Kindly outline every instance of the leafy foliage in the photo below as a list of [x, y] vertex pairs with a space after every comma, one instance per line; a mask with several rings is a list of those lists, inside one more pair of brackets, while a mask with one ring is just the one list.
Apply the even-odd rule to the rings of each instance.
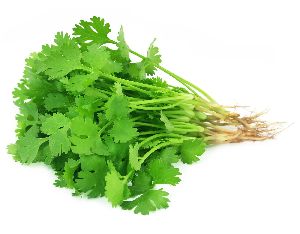
[[105, 194], [108, 199], [112, 204], [114, 206], [121, 204], [124, 199], [127, 198], [129, 191], [127, 187], [126, 179], [119, 174], [116, 170], [111, 162], [109, 162], [108, 165], [110, 169], [105, 178], [106, 184], [105, 190]]
[[81, 171], [79, 171], [77, 177], [75, 185], [76, 190], [87, 194], [89, 198], [90, 197], [93, 198], [104, 195], [105, 187], [105, 179], [104, 179], [107, 172], [108, 171], [106, 163], [104, 158], [97, 155], [92, 155], [88, 156], [82, 156], [80, 159], [81, 167]]
[[[92, 198], [105, 196], [112, 205], [132, 210], [136, 213], [145, 214], [168, 206], [168, 193], [161, 189], [154, 188], [159, 184], [175, 185], [180, 182], [180, 170], [173, 165], [179, 162], [192, 163], [198, 160], [198, 156], [202, 154], [206, 146], [200, 121], [205, 121], [204, 114], [196, 111], [196, 100], [188, 90], [170, 85], [161, 78], [154, 75], [161, 62], [159, 50], [152, 41], [145, 56], [139, 55], [131, 50], [126, 42], [123, 27], [120, 28], [116, 42], [109, 37], [110, 25], [97, 16], [87, 21], [82, 21], [73, 28], [73, 35], [57, 32], [53, 45], [44, 45], [41, 51], [33, 54], [27, 59], [23, 77], [13, 93], [14, 98], [20, 112], [16, 117], [18, 124], [16, 133], [18, 138], [15, 144], [9, 145], [8, 150], [15, 160], [25, 163], [43, 162], [53, 168], [57, 177], [55, 186], [71, 188], [75, 195], [82, 195]], [[133, 63], [130, 58], [130, 53], [140, 56], [140, 61]], [[106, 44], [114, 44], [118, 49], [112, 49]]]
[[182, 162], [189, 164], [190, 164], [199, 160], [198, 156], [202, 155], [204, 153], [206, 145], [203, 141], [202, 139], [194, 139], [196, 140], [192, 140], [184, 141], [181, 147], [181, 158]]
[[131, 201], [124, 201], [122, 204], [122, 208], [125, 209], [134, 209], [134, 213], [140, 213], [144, 215], [149, 214], [149, 212], [154, 211], [158, 209], [164, 208], [168, 208], [169, 199], [165, 197], [169, 194], [161, 189], [159, 190], [149, 190], [145, 193], [137, 198]]
[[104, 22], [104, 21], [105, 20], [95, 16], [93, 17], [92, 17], [90, 22], [82, 20], [81, 20], [79, 24], [76, 24], [74, 28], [73, 29], [73, 35], [76, 36], [76, 40], [82, 45], [87, 44], [87, 45], [92, 44], [99, 44], [101, 45], [106, 43], [110, 41], [109, 37], [108, 39], [108, 34], [109, 34], [111, 30], [109, 24]]
[[42, 143], [43, 143], [48, 140], [45, 138], [38, 138], [37, 135], [37, 131], [38, 131], [36, 126], [33, 126], [26, 132], [24, 136], [20, 137], [16, 145], [16, 158], [20, 160], [21, 162], [26, 163], [31, 163], [36, 159], [38, 152], [39, 149]]
[[81, 59], [81, 52], [78, 45], [76, 44], [75, 40], [70, 38], [68, 34], [59, 33], [56, 35], [55, 42], [57, 44], [51, 47], [45, 46], [40, 54], [41, 60], [38, 61], [38, 65], [37, 70], [44, 73], [49, 76], [49, 79], [57, 78], [62, 77], [66, 75], [73, 70], [82, 68]]

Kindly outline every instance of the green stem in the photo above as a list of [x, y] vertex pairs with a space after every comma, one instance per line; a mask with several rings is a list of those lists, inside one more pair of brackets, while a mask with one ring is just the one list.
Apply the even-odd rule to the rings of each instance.
[[[214, 103], [215, 103], [214, 99], [203, 90], [197, 86], [181, 77], [172, 72], [165, 68], [159, 65], [154, 63], [153, 65], [160, 70], [164, 72], [172, 77], [185, 86], [191, 91], [195, 94], [198, 94], [192, 90], [191, 87], [196, 90], [204, 96], [210, 101]], [[146, 57], [138, 53], [137, 52], [130, 49], [129, 52], [143, 59], [146, 59]]]
[[158, 128], [162, 129], [164, 127], [155, 124], [140, 122], [135, 122], [134, 124], [137, 126], [146, 126], [151, 127]]
[[105, 130], [112, 122], [113, 121], [110, 121], [108, 122], [100, 129], [98, 133], [99, 133], [99, 136], [101, 136], [101, 135]]
[[200, 129], [193, 129], [181, 128], [177, 127], [172, 131], [183, 134], [195, 132], [199, 133], [197, 132], [203, 132], [202, 129], [198, 128]]
[[130, 103], [130, 107], [134, 109], [147, 110], [162, 110], [174, 108], [174, 107], [179, 105], [183, 102], [181, 101], [170, 105], [169, 105], [158, 107], [150, 107], [142, 106], [134, 105]]
[[175, 115], [182, 116], [186, 116], [190, 118], [195, 116], [195, 115], [194, 111], [188, 110], [166, 110], [168, 111], [164, 111], [164, 114], [168, 116], [168, 117], [171, 116], [177, 116]]
[[139, 136], [148, 135], [150, 135], [163, 133], [166, 131], [146, 131], [144, 132], [139, 133]]
[[214, 103], [215, 103], [215, 100], [203, 90], [197, 86], [190, 82], [186, 80], [172, 72], [165, 68], [159, 65], [155, 65], [157, 68], [174, 78], [181, 83], [185, 85], [187, 84], [188, 85], [193, 88], [199, 92], [204, 96], [210, 101]]
[[125, 184], [129, 181], [128, 180], [130, 177], [134, 172], [134, 170], [131, 170], [127, 175], [123, 177], [123, 184]]
[[99, 72], [99, 76], [100, 75], [105, 78], [115, 81], [128, 86], [138, 86], [154, 90], [160, 90], [166, 92], [171, 92], [178, 93], [173, 91], [172, 90], [161, 87], [151, 85], [142, 83], [129, 80], [122, 79], [112, 75], [101, 72]]
[[176, 121], [183, 122], [190, 122], [191, 118], [183, 115], [166, 115], [168, 118], [169, 119]]
[[134, 90], [145, 94], [149, 95], [149, 92], [147, 91], [134, 86], [135, 85], [126, 84], [127, 87], [129, 87], [129, 89], [125, 87], [122, 89], [126, 90], [130, 90], [130, 91]]
[[139, 142], [139, 147], [140, 147], [147, 143], [148, 142], [157, 138], [164, 137], [175, 137], [184, 138], [186, 137], [179, 134], [171, 133], [160, 133], [162, 134], [157, 134], [149, 137], [144, 140], [140, 143]]
[[162, 103], [175, 100], [192, 100], [193, 98], [193, 96], [185, 94], [183, 95], [182, 95], [171, 97], [155, 99], [145, 100], [136, 101], [130, 102], [135, 105], [147, 104], [158, 103]]
[[179, 144], [183, 142], [183, 139], [173, 139], [167, 142], [162, 143], [155, 146], [145, 154], [144, 155], [139, 161], [139, 162], [141, 166], [143, 162], [153, 153], [159, 149], [170, 145], [174, 145]]

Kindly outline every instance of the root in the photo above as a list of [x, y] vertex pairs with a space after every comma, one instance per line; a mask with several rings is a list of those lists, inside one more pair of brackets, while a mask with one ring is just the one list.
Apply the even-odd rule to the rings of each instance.
[[213, 118], [213, 122], [210, 126], [210, 133], [207, 134], [207, 140], [214, 144], [229, 143], [236, 143], [246, 141], [262, 141], [274, 138], [280, 131], [282, 123], [269, 123], [260, 119], [265, 113], [265, 112], [258, 113], [247, 116], [241, 117], [240, 114], [233, 112], [229, 112], [225, 119]]

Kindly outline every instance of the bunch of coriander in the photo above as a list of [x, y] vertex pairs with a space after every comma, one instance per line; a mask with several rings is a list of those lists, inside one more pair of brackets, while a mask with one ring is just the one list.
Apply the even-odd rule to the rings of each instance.
[[[124, 209], [133, 209], [135, 213], [147, 214], [158, 209], [168, 207], [168, 193], [156, 185], [163, 184], [175, 185], [180, 182], [180, 171], [173, 165], [180, 161], [189, 164], [199, 161], [199, 156], [204, 153], [206, 146], [221, 143], [268, 139], [274, 135], [266, 123], [257, 119], [259, 115], [242, 117], [220, 105], [204, 91], [195, 85], [161, 66], [161, 57], [158, 49], [152, 42], [145, 56], [130, 49], [125, 40], [123, 29], [120, 29], [117, 40], [109, 39], [110, 25], [100, 18], [94, 17], [87, 21], [81, 21], [73, 30], [73, 34], [57, 33], [53, 45], [44, 45], [40, 52], [31, 54], [27, 59], [23, 78], [14, 91], [15, 104], [19, 107], [20, 112], [17, 116], [17, 142], [7, 147], [15, 160], [26, 164], [42, 162], [50, 166], [57, 175], [56, 186], [71, 188], [75, 195], [82, 195], [92, 198], [105, 196], [115, 206], [119, 205]], [[174, 87], [155, 75], [156, 70], [160, 70], [177, 80], [183, 87]], [[140, 62], [132, 62], [130, 55], [139, 56]], [[113, 44], [116, 49], [111, 49]]]

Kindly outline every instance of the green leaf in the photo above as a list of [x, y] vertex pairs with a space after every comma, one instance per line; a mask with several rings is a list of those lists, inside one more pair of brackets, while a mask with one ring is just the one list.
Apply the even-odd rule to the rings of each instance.
[[97, 73], [92, 73], [88, 74], [77, 74], [70, 77], [70, 79], [61, 80], [64, 84], [67, 91], [74, 92], [82, 92], [84, 91], [95, 82], [98, 78], [98, 77]]
[[54, 113], [53, 116], [47, 117], [46, 118], [42, 124], [41, 129], [42, 132], [48, 135], [49, 135], [49, 144], [50, 150], [53, 156], [53, 157], [63, 154], [61, 153], [66, 153], [70, 150], [71, 144], [67, 132], [70, 127], [70, 120], [62, 114], [60, 113]]
[[47, 117], [46, 118], [42, 124], [41, 129], [42, 132], [48, 135], [54, 134], [55, 133], [60, 129], [69, 129], [70, 125], [70, 121], [69, 118], [68, 118], [61, 113], [55, 113], [51, 116]]
[[96, 137], [95, 142], [92, 148], [92, 152], [96, 154], [106, 156], [110, 155], [107, 145], [102, 142], [100, 138], [97, 138]]
[[72, 141], [73, 146], [71, 146], [73, 152], [79, 154], [89, 155], [98, 152], [99, 154], [99, 147], [100, 147], [104, 146], [98, 141], [102, 141], [98, 135], [98, 126], [89, 118], [84, 118], [79, 116], [74, 118], [71, 121], [71, 128], [72, 136], [70, 137], [71, 143]]
[[108, 35], [110, 32], [110, 25], [107, 23], [105, 23], [104, 19], [99, 18], [94, 16], [88, 21], [81, 20], [79, 24], [76, 24], [74, 28], [73, 29], [73, 35], [76, 36], [76, 40], [82, 45], [90, 45], [95, 43], [101, 45], [110, 42], [110, 38], [109, 40]]
[[119, 120], [115, 122], [110, 132], [110, 134], [114, 139], [116, 143], [121, 142], [119, 143], [124, 143], [129, 141], [136, 137], [138, 134], [137, 130], [138, 129], [134, 128], [134, 124], [132, 120], [128, 118], [119, 119]]
[[178, 151], [177, 147], [168, 147], [164, 149], [160, 152], [159, 157], [159, 159], [166, 163], [177, 163], [179, 160], [179, 156], [177, 154], [177, 149]]
[[150, 45], [147, 52], [147, 56], [145, 60], [144, 58], [144, 64], [146, 73], [150, 75], [154, 75], [156, 70], [156, 68], [155, 66], [160, 64], [162, 60], [161, 59], [161, 54], [160, 56], [158, 47], [154, 46], [155, 39], [153, 41]]
[[145, 68], [143, 60], [142, 62], [133, 63], [129, 63], [127, 66], [126, 73], [127, 73], [132, 77], [139, 80], [146, 80], [146, 75]]
[[131, 195], [136, 196], [134, 195], [138, 195], [144, 193], [153, 187], [152, 177], [146, 172], [144, 171], [138, 171], [134, 177], [132, 181], [132, 186], [130, 187]]
[[78, 179], [76, 179], [75, 187], [77, 191], [81, 192], [82, 193], [86, 193], [88, 197], [94, 198], [99, 196], [103, 196], [104, 195], [105, 187], [105, 179], [104, 179], [108, 169], [107, 168], [105, 160], [103, 157], [95, 155], [90, 155], [88, 156], [83, 156], [80, 158], [81, 166], [81, 171], [79, 171], [78, 175]]
[[43, 162], [47, 165], [51, 165], [51, 164], [54, 159], [54, 158], [50, 149], [50, 148], [49, 144], [43, 144], [40, 148], [38, 152], [38, 155], [36, 159], [37, 162]]
[[107, 145], [109, 153], [113, 160], [122, 160], [122, 158], [121, 156], [125, 157], [128, 156], [128, 151], [129, 147], [128, 143], [115, 143], [111, 137], [107, 136], [105, 138], [105, 144]]
[[16, 159], [18, 159], [23, 163], [32, 163], [36, 158], [38, 154], [38, 151], [40, 147], [44, 142], [48, 140], [47, 138], [38, 138], [37, 135], [38, 129], [36, 126], [32, 126], [25, 134], [25, 135], [20, 137], [18, 141], [16, 143], [16, 149], [12, 152], [16, 153]]
[[108, 120], [114, 120], [123, 118], [127, 118], [129, 114], [129, 103], [127, 99], [124, 95], [112, 95], [105, 105], [106, 111], [106, 116]]
[[49, 93], [45, 99], [44, 102], [45, 107], [48, 111], [52, 111], [53, 109], [64, 108], [69, 105], [69, 101], [67, 96], [61, 93]]
[[75, 98], [75, 102], [76, 106], [73, 106], [74, 110], [74, 117], [79, 115], [83, 117], [92, 119], [94, 117], [94, 113], [98, 111], [99, 109], [99, 105], [103, 103], [98, 98], [94, 96], [89, 96], [85, 95], [83, 96], [78, 96]]
[[60, 129], [56, 132], [54, 133], [49, 136], [49, 145], [51, 153], [54, 156], [61, 155], [62, 153], [66, 153], [70, 150], [71, 144], [66, 131], [65, 129]]
[[181, 179], [177, 176], [181, 175], [178, 168], [173, 167], [170, 163], [167, 163], [162, 160], [158, 158], [156, 159], [151, 160], [147, 166], [147, 170], [153, 179], [154, 183], [157, 184], [168, 184], [175, 185], [179, 183]]
[[180, 148], [181, 154], [181, 159], [183, 163], [191, 164], [194, 162], [198, 161], [199, 159], [198, 157], [204, 153], [205, 151], [206, 144], [205, 143], [202, 139], [196, 139], [194, 140], [188, 140], [184, 141]]
[[158, 209], [167, 208], [168, 206], [169, 199], [167, 197], [168, 195], [169, 194], [161, 189], [158, 190], [150, 190], [145, 193], [137, 198], [131, 201], [124, 201], [121, 205], [122, 209], [130, 210], [134, 209], [134, 213], [140, 213], [144, 215], [146, 215], [150, 212], [158, 210]]
[[64, 172], [62, 178], [63, 178], [65, 183], [67, 187], [72, 188], [74, 187], [74, 174], [75, 172], [78, 168], [80, 164], [80, 162], [71, 158], [72, 159], [68, 159], [68, 160], [65, 164], [64, 168]]
[[127, 198], [126, 194], [128, 193], [127, 181], [115, 170], [114, 166], [110, 163], [109, 166], [110, 170], [107, 174], [105, 178], [106, 183], [105, 190], [105, 195], [112, 204], [112, 206], [116, 206], [122, 203], [123, 200]]
[[139, 153], [138, 155], [139, 148], [139, 144], [137, 143], [136, 142], [134, 146], [132, 145], [129, 146], [129, 162], [131, 167], [135, 170], [140, 170], [141, 164], [139, 161]]
[[81, 52], [74, 39], [73, 41], [68, 34], [58, 33], [55, 40], [57, 46], [49, 47], [44, 47], [39, 64], [39, 69], [38, 67], [39, 72], [43, 72], [51, 78], [49, 79], [61, 78], [69, 73], [74, 70], [83, 68], [83, 65], [81, 63]]
[[18, 113], [16, 118], [18, 122], [18, 126], [17, 133], [21, 136], [25, 134], [26, 130], [29, 126], [32, 126], [37, 124], [39, 120], [39, 115], [38, 111], [37, 106], [36, 104], [32, 102], [30, 102], [23, 104], [20, 108], [20, 113], [19, 115]]
[[117, 171], [124, 175], [127, 173], [128, 158], [129, 144], [127, 143], [115, 143], [113, 139], [111, 137], [107, 136], [105, 138], [105, 144], [107, 145], [109, 153], [109, 157], [108, 157], [113, 163]]
[[125, 40], [123, 27], [121, 27], [117, 38], [118, 39], [118, 43], [117, 44], [119, 53], [121, 57], [127, 61], [129, 61], [130, 60], [129, 55], [129, 50], [130, 50], [128, 45], [127, 44]]
[[106, 47], [102, 47], [97, 44], [92, 44], [94, 45], [89, 46], [87, 51], [83, 53], [83, 60], [91, 66], [94, 70], [98, 70], [109, 74], [120, 72], [122, 69], [122, 65], [112, 60], [109, 52]]

